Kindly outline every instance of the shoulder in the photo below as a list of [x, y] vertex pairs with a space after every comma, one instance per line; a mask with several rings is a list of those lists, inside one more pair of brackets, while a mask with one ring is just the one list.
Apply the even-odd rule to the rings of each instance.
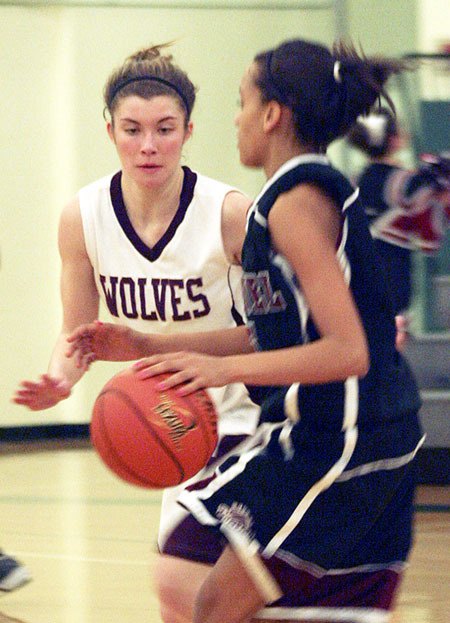
[[61, 213], [59, 224], [58, 239], [60, 252], [63, 257], [75, 254], [85, 254], [84, 234], [78, 196], [75, 196], [66, 203]]
[[80, 207], [80, 203], [78, 194], [70, 199], [63, 207], [60, 218], [60, 227], [66, 227], [75, 225], [77, 222], [81, 222]]
[[260, 212], [266, 217], [269, 210], [279, 196], [297, 188], [313, 186], [323, 189], [325, 193], [334, 197], [340, 204], [350, 194], [354, 192], [354, 188], [348, 179], [337, 169], [331, 166], [325, 156], [314, 156], [308, 155], [304, 157], [299, 156], [300, 161], [289, 168], [281, 174], [275, 176], [274, 181], [269, 182], [257, 200]]
[[328, 239], [335, 244], [341, 227], [341, 220], [342, 216], [341, 209], [337, 202], [322, 188], [310, 183], [303, 183], [278, 196], [269, 215], [269, 227], [272, 237], [279, 242], [284, 238], [290, 238], [291, 234], [299, 241], [322, 240]]
[[302, 214], [309, 218], [319, 219], [324, 211], [332, 211], [334, 214], [340, 212], [340, 207], [324, 187], [309, 182], [303, 183], [293, 187], [279, 195], [275, 201], [272, 209], [269, 215], [276, 215], [281, 212], [293, 211], [297, 213]]
[[228, 212], [242, 214], [246, 216], [252, 202], [250, 198], [243, 193], [237, 190], [231, 189], [224, 195], [223, 206], [223, 211]]
[[109, 193], [112, 179], [119, 172], [114, 172], [89, 183], [80, 188], [78, 192], [78, 196], [81, 202], [84, 202], [85, 200], [93, 198], [102, 194], [106, 192]]
[[225, 195], [222, 207], [222, 216], [221, 220], [222, 226], [222, 234], [225, 251], [229, 261], [233, 264], [241, 264], [241, 258], [242, 248], [245, 236], [247, 216], [251, 201], [247, 196], [237, 191], [231, 191]]

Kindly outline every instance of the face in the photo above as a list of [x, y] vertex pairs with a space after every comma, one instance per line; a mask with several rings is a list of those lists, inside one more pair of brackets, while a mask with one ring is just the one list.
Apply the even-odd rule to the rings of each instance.
[[254, 79], [257, 69], [256, 65], [252, 64], [243, 76], [240, 86], [240, 109], [235, 118], [235, 124], [238, 130], [238, 147], [242, 164], [249, 167], [262, 167], [264, 162], [264, 154], [265, 140], [266, 136], [263, 130], [263, 125], [266, 108], [266, 104], [262, 101], [260, 91], [256, 85]]
[[128, 177], [140, 186], [147, 188], [161, 188], [175, 175], [179, 173], [182, 148], [192, 133], [192, 122], [185, 126], [185, 115], [176, 98], [168, 96], [156, 96], [148, 100], [134, 95], [122, 98], [113, 114], [113, 123], [108, 123], [108, 132], [115, 145], [121, 162], [123, 175]]

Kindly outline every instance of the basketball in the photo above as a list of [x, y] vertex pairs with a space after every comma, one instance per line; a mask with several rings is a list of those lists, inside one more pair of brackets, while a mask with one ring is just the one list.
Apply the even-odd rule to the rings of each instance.
[[206, 465], [217, 443], [217, 417], [215, 408], [206, 390], [201, 390], [183, 397], [176, 393], [176, 389], [158, 390], [156, 385], [168, 375], [162, 375], [142, 380], [138, 378], [131, 367], [113, 376], [101, 390], [94, 404], [90, 428], [92, 444], [107, 467], [124, 481], [144, 488], [155, 489], [170, 487], [181, 483], [193, 476]]

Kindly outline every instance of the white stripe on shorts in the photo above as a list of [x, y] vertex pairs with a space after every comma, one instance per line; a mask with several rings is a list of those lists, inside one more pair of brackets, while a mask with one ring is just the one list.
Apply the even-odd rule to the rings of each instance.
[[332, 608], [310, 607], [289, 608], [277, 607], [270, 608], [270, 606], [261, 610], [253, 617], [255, 621], [268, 619], [275, 620], [308, 621], [329, 621], [335, 623], [388, 623], [391, 617], [392, 613], [385, 610], [373, 608]]

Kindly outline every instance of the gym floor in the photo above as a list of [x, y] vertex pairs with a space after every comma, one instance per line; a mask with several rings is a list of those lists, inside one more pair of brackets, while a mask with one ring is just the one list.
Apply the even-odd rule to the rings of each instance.
[[[104, 468], [87, 441], [2, 445], [0, 501], [0, 545], [7, 553], [16, 557], [30, 569], [34, 580], [12, 593], [0, 593], [0, 623], [161, 623], [151, 579], [159, 512], [160, 492], [147, 491], [122, 482]], [[417, 491], [416, 541], [392, 623], [447, 623], [450, 609], [450, 487], [422, 486]]]

